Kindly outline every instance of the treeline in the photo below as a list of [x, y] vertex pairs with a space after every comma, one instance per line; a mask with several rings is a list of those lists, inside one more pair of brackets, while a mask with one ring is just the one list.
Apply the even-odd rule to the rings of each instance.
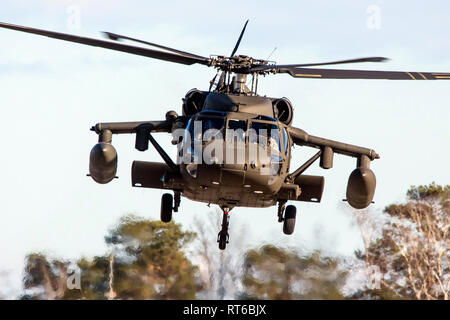
[[[391, 205], [378, 213], [365, 210], [353, 212], [366, 248], [356, 253], [352, 260], [325, 256], [320, 252], [303, 254], [300, 250], [269, 245], [245, 250], [231, 247], [224, 251], [219, 251], [215, 244], [217, 225], [215, 220], [197, 221], [194, 230], [187, 231], [174, 223], [167, 224], [130, 215], [122, 218], [114, 228], [108, 231], [105, 240], [110, 250], [103, 255], [89, 258], [82, 257], [75, 261], [68, 261], [49, 257], [42, 253], [31, 253], [26, 258], [22, 299], [220, 299], [228, 298], [249, 299], [448, 299], [450, 283], [449, 263], [450, 253], [450, 189], [448, 185], [443, 187], [433, 183], [427, 186], [412, 187], [408, 190], [406, 203]], [[361, 275], [355, 282], [355, 274]]]

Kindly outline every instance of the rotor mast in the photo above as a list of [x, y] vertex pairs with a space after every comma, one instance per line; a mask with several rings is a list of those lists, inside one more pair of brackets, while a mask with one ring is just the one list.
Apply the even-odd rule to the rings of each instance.
[[[258, 70], [253, 71], [252, 68], [271, 65], [268, 63], [275, 63], [266, 60], [256, 59], [243, 55], [242, 55], [228, 57], [224, 56], [210, 56], [211, 65], [209, 65], [218, 69], [218, 73], [211, 81], [211, 88], [215, 85], [214, 90], [216, 92], [229, 93], [244, 95], [257, 96], [258, 80], [258, 75], [266, 73]], [[250, 89], [247, 85], [247, 80], [249, 76], [251, 76]], [[219, 81], [215, 83], [215, 80], [220, 73]]]
[[215, 86], [213, 92], [218, 92], [232, 94], [254, 96], [258, 95], [257, 94], [258, 73], [251, 73], [251, 84], [249, 88], [247, 85], [248, 74], [242, 73], [234, 73], [230, 71], [222, 71], [217, 83], [214, 82], [217, 76], [217, 74], [211, 81], [211, 89], [214, 84]]

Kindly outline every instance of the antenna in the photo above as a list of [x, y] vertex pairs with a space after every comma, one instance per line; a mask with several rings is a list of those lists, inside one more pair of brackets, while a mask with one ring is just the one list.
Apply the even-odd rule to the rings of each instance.
[[277, 48], [276, 46], [268, 56], [266, 59], [267, 60], [269, 60], [272, 55], [277, 49]]

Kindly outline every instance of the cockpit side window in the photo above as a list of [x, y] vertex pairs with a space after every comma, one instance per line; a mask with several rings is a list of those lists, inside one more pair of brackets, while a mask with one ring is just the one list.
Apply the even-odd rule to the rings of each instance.
[[[281, 174], [282, 162], [282, 153], [280, 131], [277, 124], [269, 122], [252, 121], [250, 127], [248, 134], [249, 140], [249, 151], [252, 149], [252, 144], [258, 146], [258, 158], [262, 165], [262, 170], [269, 170], [266, 174], [277, 175]], [[249, 157], [251, 153], [254, 158], [255, 153], [250, 152]]]
[[[218, 132], [222, 133], [221, 134], [222, 139], [224, 135], [225, 124], [225, 120], [224, 118], [214, 117], [199, 117], [197, 121], [201, 121], [202, 127], [202, 133], [204, 134], [209, 130]], [[218, 133], [214, 134], [215, 137], [218, 137]]]
[[223, 139], [225, 131], [225, 119], [220, 117], [211, 117], [201, 116], [196, 118], [189, 121], [186, 131], [190, 134], [192, 141], [201, 141], [205, 138], [210, 139]]
[[278, 148], [278, 151], [281, 152], [281, 147], [278, 126], [270, 123], [252, 121], [251, 125], [251, 129], [249, 133], [249, 143], [258, 143], [264, 145], [266, 144], [272, 148]]
[[[200, 147], [204, 141], [220, 140], [223, 139], [225, 131], [225, 118], [216, 116], [198, 116], [190, 119], [187, 126], [186, 125], [184, 140], [184, 146], [193, 156], [196, 152], [195, 146], [200, 144]], [[201, 147], [197, 152], [201, 152]]]
[[281, 152], [281, 143], [279, 127], [273, 123], [264, 122], [252, 121], [248, 135], [250, 144], [256, 144], [266, 152], [270, 159], [270, 163], [277, 163], [282, 161]]

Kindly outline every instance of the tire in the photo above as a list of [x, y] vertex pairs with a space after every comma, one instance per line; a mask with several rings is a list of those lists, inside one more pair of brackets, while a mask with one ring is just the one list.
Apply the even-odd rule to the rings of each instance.
[[295, 228], [296, 216], [296, 208], [297, 207], [290, 205], [286, 207], [284, 216], [283, 229], [284, 234], [289, 235], [293, 234]]
[[219, 240], [219, 249], [221, 250], [225, 250], [226, 246], [226, 237], [222, 237], [222, 235]]
[[162, 195], [161, 202], [161, 208], [160, 215], [161, 221], [167, 223], [171, 221], [172, 220], [173, 202], [173, 198], [172, 194], [166, 193]]

